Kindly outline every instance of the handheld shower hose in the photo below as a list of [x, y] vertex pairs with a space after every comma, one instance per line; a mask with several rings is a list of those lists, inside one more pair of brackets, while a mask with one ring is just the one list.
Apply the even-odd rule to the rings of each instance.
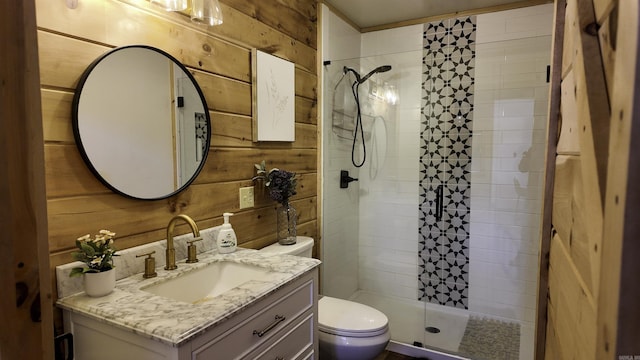
[[[343, 75], [344, 75], [350, 72], [354, 74], [356, 80], [352, 83], [351, 88], [356, 105], [356, 121], [352, 147], [352, 163], [355, 167], [359, 168], [363, 166], [366, 160], [366, 147], [361, 114], [361, 109], [358, 90], [360, 85], [370, 78], [373, 74], [390, 71], [392, 67], [389, 65], [384, 65], [376, 68], [368, 73], [363, 77], [355, 70], [346, 66], [343, 69]], [[355, 155], [355, 149], [359, 130], [360, 134], [363, 151], [363, 157], [361, 162], [356, 162]]]

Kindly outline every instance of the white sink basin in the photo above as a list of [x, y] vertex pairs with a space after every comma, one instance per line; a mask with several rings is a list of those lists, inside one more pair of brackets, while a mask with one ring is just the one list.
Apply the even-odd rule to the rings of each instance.
[[188, 272], [175, 278], [155, 284], [140, 289], [156, 295], [180, 301], [191, 303], [201, 303], [209, 300], [241, 285], [249, 281], [254, 280], [261, 281], [268, 280], [274, 273], [268, 269], [252, 265], [225, 261], [221, 261], [212, 263], [202, 268]]

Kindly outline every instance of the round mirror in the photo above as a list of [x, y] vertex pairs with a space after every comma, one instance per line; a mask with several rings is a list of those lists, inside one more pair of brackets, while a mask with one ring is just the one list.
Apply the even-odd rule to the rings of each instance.
[[196, 177], [204, 165], [208, 152], [211, 131], [210, 118], [205, 99], [194, 78], [182, 64], [170, 55], [156, 48], [135, 45], [117, 48], [101, 56], [92, 63], [81, 77], [73, 101], [73, 129], [76, 143], [85, 162], [98, 179], [114, 192], [136, 199], [153, 200], [167, 198], [186, 188]]

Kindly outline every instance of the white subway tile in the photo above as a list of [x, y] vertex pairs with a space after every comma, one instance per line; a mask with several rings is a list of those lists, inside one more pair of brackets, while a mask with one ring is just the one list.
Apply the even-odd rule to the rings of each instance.
[[553, 18], [552, 14], [546, 13], [528, 16], [522, 16], [514, 18], [508, 18], [506, 22], [506, 33], [516, 33], [520, 37], [529, 37], [546, 35], [550, 35], [553, 28]]
[[[509, 76], [510, 74], [527, 73], [532, 73], [539, 72], [540, 70], [538, 63], [535, 58], [532, 58], [530, 54], [524, 54], [520, 53], [518, 57], [513, 54], [507, 55], [505, 64], [502, 66], [501, 73], [505, 76]], [[546, 69], [546, 63], [545, 66], [543, 69]]]

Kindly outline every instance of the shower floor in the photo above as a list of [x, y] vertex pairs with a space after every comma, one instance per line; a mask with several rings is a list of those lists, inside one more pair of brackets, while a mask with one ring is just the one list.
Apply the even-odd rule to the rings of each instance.
[[[485, 317], [480, 317], [467, 311], [430, 304], [406, 299], [388, 297], [365, 291], [359, 291], [350, 298], [354, 301], [371, 306], [385, 313], [389, 320], [389, 324], [392, 340], [403, 343], [412, 344], [416, 341], [421, 342], [425, 347], [477, 359], [533, 360], [533, 327], [520, 326], [516, 323], [508, 323]], [[425, 327], [436, 327], [441, 331], [435, 334], [425, 331]], [[490, 356], [486, 353], [488, 348], [497, 352], [494, 356]]]

